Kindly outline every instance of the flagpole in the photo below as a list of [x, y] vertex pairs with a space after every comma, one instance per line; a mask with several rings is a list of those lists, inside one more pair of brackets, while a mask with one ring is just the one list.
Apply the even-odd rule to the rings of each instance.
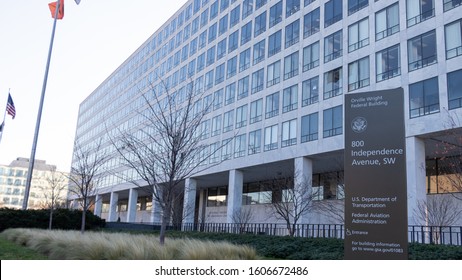
[[27, 208], [32, 177], [33, 170], [34, 166], [36, 149], [39, 131], [44, 100], [47, 82], [50, 63], [52, 51], [55, 32], [58, 15], [60, 2], [61, 1], [57, 0], [56, 3], [56, 7], [53, 25], [50, 43], [46, 67], [44, 77], [42, 88], [41, 96], [38, 113], [33, 143], [30, 158], [25, 190], [22, 208], [24, 210], [28, 209]]

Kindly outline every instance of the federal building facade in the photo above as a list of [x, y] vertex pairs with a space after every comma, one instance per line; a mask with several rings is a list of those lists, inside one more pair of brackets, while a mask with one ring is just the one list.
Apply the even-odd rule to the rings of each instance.
[[[461, 135], [462, 107], [462, 0], [408, 0], [402, 1], [364, 0], [189, 0], [81, 103], [75, 138], [83, 145], [91, 145], [102, 139], [105, 151], [115, 156], [105, 164], [107, 173], [98, 187], [94, 212], [109, 221], [156, 223], [160, 218], [152, 199], [116, 173], [137, 179], [136, 172], [123, 167], [109, 138], [121, 129], [129, 129], [141, 123], [136, 111], [145, 103], [141, 94], [152, 90], [159, 96], [170, 94], [183, 95], [191, 82], [200, 94], [194, 102], [198, 109], [208, 108], [201, 127], [204, 144], [221, 149], [205, 162], [209, 167], [185, 180], [184, 202], [194, 205], [194, 214], [185, 218], [185, 222], [209, 222], [232, 223], [232, 213], [240, 209], [249, 209], [254, 213], [250, 222], [261, 223], [278, 221], [267, 213], [274, 199], [262, 183], [279, 176], [292, 176], [295, 182], [308, 177], [316, 194], [313, 203], [342, 205], [344, 198], [343, 170], [344, 136], [344, 98], [347, 94], [397, 88], [404, 88], [408, 207], [408, 224], [423, 224], [414, 214], [419, 202], [454, 190], [443, 178], [457, 175], [437, 168], [447, 163], [441, 143], [457, 146], [448, 135]], [[305, 214], [301, 222], [318, 223], [342, 223], [327, 210]]]

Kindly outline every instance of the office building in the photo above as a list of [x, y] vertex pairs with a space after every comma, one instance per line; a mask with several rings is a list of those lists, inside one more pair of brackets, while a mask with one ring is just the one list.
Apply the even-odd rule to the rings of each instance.
[[[435, 194], [455, 190], [440, 182], [442, 178], [455, 175], [432, 167], [445, 165], [445, 158], [437, 143], [444, 143], [449, 135], [462, 135], [462, 8], [461, 1], [437, 0], [374, 1], [366, 0], [189, 0], [183, 6], [84, 100], [80, 107], [76, 136], [82, 145], [91, 145], [102, 139], [107, 153], [117, 155], [109, 136], [117, 134], [118, 129], [129, 129], [141, 124], [136, 112], [144, 103], [141, 92], [151, 90], [160, 96], [168, 94], [184, 94], [191, 82], [200, 93], [197, 105], [210, 108], [204, 119], [204, 143], [221, 146], [219, 153], [208, 160], [211, 167], [186, 179], [185, 199], [193, 203], [195, 212], [186, 222], [232, 222], [232, 213], [239, 209], [251, 209], [254, 214], [251, 222], [277, 222], [267, 211], [272, 202], [263, 183], [278, 176], [293, 176], [295, 181], [311, 177], [312, 188], [317, 194], [314, 203], [343, 203], [344, 96], [348, 94], [396, 88], [404, 88], [407, 170], [408, 212], [409, 224], [419, 223], [414, 214], [419, 202]], [[110, 221], [151, 222], [160, 221], [151, 198], [139, 192], [135, 186], [116, 174], [121, 172], [136, 179], [135, 171], [124, 168], [116, 156], [105, 164], [109, 171], [98, 188], [95, 213]], [[304, 216], [301, 222], [318, 223], [341, 223], [328, 213], [313, 213]]]

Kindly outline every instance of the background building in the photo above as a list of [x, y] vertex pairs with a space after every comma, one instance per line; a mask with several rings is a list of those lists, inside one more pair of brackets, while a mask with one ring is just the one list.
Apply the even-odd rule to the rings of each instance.
[[[167, 93], [182, 96], [191, 84], [198, 92], [197, 109], [211, 108], [204, 119], [204, 142], [212, 147], [221, 146], [220, 152], [208, 159], [210, 167], [186, 180], [185, 188], [195, 190], [185, 195], [185, 199], [193, 203], [196, 214], [184, 221], [232, 222], [231, 214], [238, 209], [251, 209], [254, 214], [251, 222], [276, 222], [275, 217], [269, 216], [267, 211], [272, 202], [264, 185], [276, 177], [309, 178], [317, 195], [315, 203], [336, 207], [343, 204], [344, 94], [402, 87], [404, 91], [408, 187], [408, 216], [410, 225], [424, 222], [415, 215], [419, 202], [431, 199], [428, 195], [462, 190], [446, 179], [460, 176], [460, 170], [441, 168], [449, 165], [447, 158], [460, 158], [461, 150], [444, 148], [460, 146], [462, 123], [462, 1], [434, 0], [379, 1], [357, 0], [190, 0], [179, 10], [93, 92], [80, 106], [76, 138], [83, 146], [90, 146], [102, 139], [105, 151], [115, 156], [104, 165], [108, 171], [98, 189], [95, 212], [112, 222], [119, 218], [132, 222], [157, 222], [159, 217], [153, 209], [152, 198], [134, 190], [135, 186], [122, 179], [120, 173], [137, 180], [136, 174], [122, 165], [110, 140], [118, 131], [134, 129], [141, 124], [138, 111], [144, 104], [142, 93], [152, 91], [161, 96]], [[306, 214], [302, 221], [313, 223], [342, 223], [329, 209]], [[136, 209], [136, 215], [127, 215], [129, 209]]]
[[[14, 208], [21, 209], [22, 207], [26, 183], [29, 165], [29, 159], [25, 158], [18, 158], [7, 165], [0, 165], [0, 207]], [[48, 208], [49, 200], [49, 193], [52, 182], [52, 178], [54, 178], [55, 182], [62, 182], [61, 185], [63, 189], [61, 192], [61, 203], [64, 207], [67, 195], [67, 180], [64, 173], [57, 171], [55, 165], [47, 164], [45, 160], [36, 160], [34, 166], [33, 178], [32, 178], [28, 204], [28, 209], [35, 209]], [[61, 175], [60, 181], [56, 181]]]

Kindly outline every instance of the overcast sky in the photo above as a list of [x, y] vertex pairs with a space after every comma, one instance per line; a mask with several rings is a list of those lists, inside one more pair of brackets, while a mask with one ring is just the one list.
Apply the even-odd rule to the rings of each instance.
[[[95, 89], [167, 20], [180, 8], [185, 4], [188, 0], [82, 0], [79, 6], [72, 0], [65, 0], [65, 19], [57, 21], [57, 26], [40, 129], [36, 154], [36, 159], [46, 160], [49, 164], [57, 165], [59, 170], [69, 172], [79, 104]], [[0, 145], [0, 164], [8, 164], [18, 157], [30, 157], [44, 75], [53, 22], [48, 6], [49, 0], [0, 0], [0, 123], [3, 119], [9, 88], [16, 108], [16, 117], [13, 121], [10, 116], [6, 116], [6, 123]]]

